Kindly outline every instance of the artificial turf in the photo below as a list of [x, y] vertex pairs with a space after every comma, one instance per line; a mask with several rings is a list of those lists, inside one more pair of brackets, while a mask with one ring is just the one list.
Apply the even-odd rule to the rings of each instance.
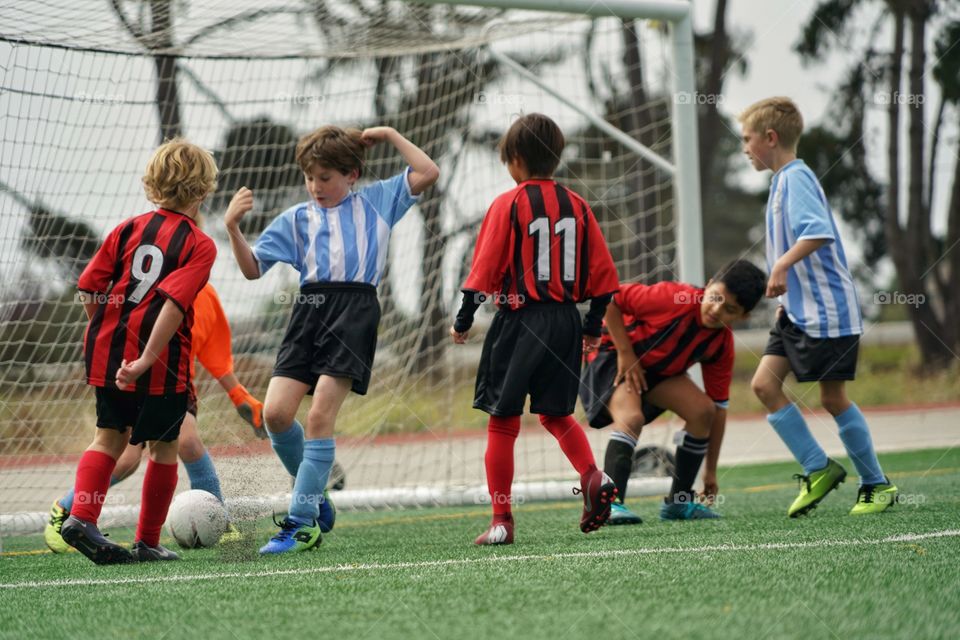
[[[516, 545], [481, 549], [470, 543], [489, 521], [487, 507], [339, 514], [337, 526], [316, 552], [258, 559], [256, 549], [272, 533], [266, 522], [251, 523], [248, 542], [228, 547], [183, 552], [183, 562], [98, 568], [79, 554], [24, 554], [43, 545], [37, 535], [5, 540], [0, 563], [0, 638], [56, 637], [353, 638], [663, 638], [960, 638], [960, 501], [956, 489], [960, 475], [960, 451], [930, 450], [881, 456], [881, 462], [904, 496], [904, 502], [880, 516], [847, 516], [856, 496], [855, 475], [808, 517], [791, 521], [784, 514], [796, 491], [791, 463], [721, 469], [722, 521], [659, 523], [655, 498], [626, 501], [646, 522], [636, 527], [608, 527], [587, 536], [579, 532], [577, 502], [527, 504], [516, 508]], [[124, 542], [131, 532], [120, 529], [113, 536]]]

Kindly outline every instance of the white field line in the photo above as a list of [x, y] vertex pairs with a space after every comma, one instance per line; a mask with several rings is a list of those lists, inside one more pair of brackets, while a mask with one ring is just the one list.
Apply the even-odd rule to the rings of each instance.
[[805, 542], [783, 542], [739, 545], [731, 544], [683, 547], [649, 548], [529, 555], [501, 556], [416, 562], [349, 564], [308, 568], [249, 572], [216, 573], [193, 575], [176, 575], [149, 577], [96, 579], [75, 579], [0, 583], [0, 589], [32, 589], [52, 587], [170, 583], [231, 579], [248, 579], [281, 576], [293, 576], [364, 571], [388, 571], [455, 566], [480, 565], [519, 562], [553, 561], [567, 559], [599, 559], [682, 553], [738, 552], [782, 550], [905, 543], [937, 538], [960, 537], [960, 528], [923, 533], [895, 535], [877, 539], [822, 540]]

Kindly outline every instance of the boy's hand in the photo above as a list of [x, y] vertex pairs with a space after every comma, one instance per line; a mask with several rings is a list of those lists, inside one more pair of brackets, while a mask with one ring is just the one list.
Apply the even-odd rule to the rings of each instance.
[[773, 298], [784, 294], [787, 290], [787, 269], [775, 264], [771, 272], [766, 291], [766, 297]]
[[125, 390], [128, 386], [133, 384], [138, 378], [151, 368], [153, 363], [148, 361], [141, 357], [129, 363], [124, 359], [116, 373], [116, 385], [121, 390]]
[[704, 487], [703, 492], [698, 496], [707, 504], [712, 506], [714, 503], [719, 492], [719, 489], [715, 472], [714, 473], [704, 471]]
[[449, 332], [455, 344], [465, 344], [469, 334], [469, 331], [461, 332], [463, 333], [457, 332], [452, 326]]
[[368, 146], [372, 146], [377, 143], [386, 140], [394, 130], [392, 127], [382, 126], [367, 128], [362, 133], [362, 141]]
[[254, 201], [254, 196], [252, 191], [245, 187], [241, 187], [233, 197], [224, 216], [224, 223], [229, 228], [239, 225], [245, 214], [249, 212], [253, 207]]
[[593, 336], [583, 335], [583, 353], [591, 353], [595, 351], [600, 344], [601, 340], [599, 336]]
[[644, 372], [636, 355], [632, 351], [618, 352], [617, 359], [617, 364], [618, 370], [614, 382], [614, 388], [622, 382], [626, 382], [628, 392], [634, 392], [638, 394], [647, 389]]

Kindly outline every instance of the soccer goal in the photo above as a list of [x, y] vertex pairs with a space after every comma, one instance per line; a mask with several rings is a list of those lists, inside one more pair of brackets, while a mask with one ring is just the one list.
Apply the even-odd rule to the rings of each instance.
[[[107, 231], [123, 218], [152, 209], [139, 183], [147, 158], [161, 138], [182, 134], [214, 151], [221, 170], [218, 190], [206, 203], [205, 229], [218, 243], [219, 255], [211, 277], [231, 321], [236, 375], [262, 400], [298, 282], [294, 271], [280, 264], [258, 281], [245, 281], [234, 263], [220, 218], [231, 195], [242, 184], [255, 190], [257, 207], [244, 223], [252, 238], [282, 209], [307, 199], [293, 152], [298, 136], [322, 124], [394, 126], [437, 161], [443, 176], [395, 229], [380, 297], [383, 313], [370, 394], [349, 399], [339, 418], [337, 457], [346, 474], [344, 490], [334, 496], [339, 507], [394, 508], [486, 501], [483, 463], [485, 415], [470, 408], [481, 337], [460, 348], [447, 335], [480, 222], [493, 197], [513, 185], [497, 156], [496, 141], [519, 112], [544, 112], [561, 124], [568, 142], [557, 177], [587, 198], [599, 219], [623, 281], [703, 280], [691, 4], [685, 1], [485, 0], [416, 4], [393, 0], [219, 0], [204, 2], [26, 0], [5, 8], [0, 19], [0, 282], [0, 535], [41, 530], [50, 503], [71, 486], [77, 457], [90, 440], [95, 423], [93, 393], [84, 383], [81, 350], [86, 317], [75, 297], [77, 277]], [[198, 367], [199, 427], [231, 502], [283, 506], [289, 480], [266, 442], [254, 438], [216, 382]], [[575, 474], [534, 417], [527, 416], [515, 451], [519, 499], [568, 496]], [[103, 514], [106, 524], [126, 522], [137, 512], [139, 476], [113, 488]], [[366, 178], [387, 177], [402, 169], [394, 152], [376, 147], [370, 150]], [[662, 481], [632, 485], [631, 494], [666, 491]], [[599, 456], [607, 434], [589, 434]], [[477, 335], [493, 313], [487, 308], [478, 316]], [[190, 488], [181, 470], [179, 490]]]

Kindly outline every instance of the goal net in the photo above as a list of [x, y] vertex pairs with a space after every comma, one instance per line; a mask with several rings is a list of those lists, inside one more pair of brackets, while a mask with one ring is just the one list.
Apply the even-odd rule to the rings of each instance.
[[[385, 124], [395, 127], [437, 161], [443, 176], [395, 228], [380, 296], [383, 313], [370, 392], [348, 399], [338, 419], [337, 459], [347, 475], [337, 506], [374, 508], [486, 500], [483, 463], [486, 415], [470, 408], [483, 331], [493, 312], [482, 308], [471, 342], [455, 347], [447, 335], [482, 217], [493, 197], [514, 185], [496, 154], [495, 143], [519, 112], [544, 112], [561, 124], [568, 142], [557, 177], [591, 202], [624, 282], [679, 278], [682, 254], [699, 254], [698, 233], [679, 233], [676, 176], [688, 170], [675, 161], [675, 112], [690, 105], [677, 89], [673, 26], [667, 21], [462, 6], [410, 4], [396, 0], [154, 2], [57, 0], [11, 4], [0, 17], [0, 377], [0, 512], [4, 534], [41, 530], [45, 511], [73, 482], [76, 460], [91, 439], [95, 423], [93, 392], [84, 382], [81, 348], [86, 316], [76, 298], [76, 279], [108, 231], [126, 217], [151, 210], [139, 182], [147, 159], [160, 140], [179, 133], [214, 152], [221, 170], [218, 190], [205, 204], [205, 229], [220, 249], [211, 277], [231, 323], [236, 375], [262, 401], [297, 288], [297, 272], [280, 264], [258, 281], [245, 281], [233, 260], [221, 218], [231, 194], [243, 184], [255, 190], [256, 206], [243, 227], [251, 241], [283, 209], [307, 198], [293, 152], [298, 136], [322, 124], [362, 127]], [[198, 367], [199, 427], [229, 500], [262, 499], [281, 505], [291, 483], [266, 441], [255, 439], [215, 380]], [[517, 481], [529, 497], [551, 497], [550, 480], [561, 480], [567, 493], [575, 474], [534, 416], [526, 415], [516, 451]], [[140, 482], [137, 476], [111, 489], [104, 514], [119, 521], [137, 510]], [[402, 169], [397, 152], [381, 146], [371, 150], [365, 179], [387, 177]], [[596, 453], [601, 456], [606, 434], [590, 432]], [[190, 488], [187, 474], [181, 469], [179, 490]], [[645, 437], [664, 438], [662, 428]]]

